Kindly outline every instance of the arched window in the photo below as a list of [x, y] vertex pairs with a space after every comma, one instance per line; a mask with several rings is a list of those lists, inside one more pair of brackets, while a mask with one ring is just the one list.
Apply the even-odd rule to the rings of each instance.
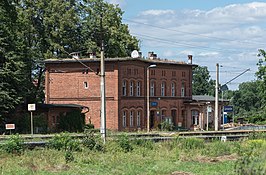
[[137, 93], [136, 91], [137, 96], [141, 96], [141, 82], [139, 80], [137, 83]]
[[130, 127], [133, 127], [134, 125], [134, 112], [132, 111], [130, 111]]
[[140, 127], [141, 125], [141, 111], [137, 111], [137, 126]]
[[181, 91], [181, 97], [185, 97], [185, 84], [186, 83], [182, 82]]
[[167, 83], [163, 82], [161, 84], [161, 96], [165, 96], [166, 94], [165, 95], [166, 88], [166, 84]]
[[175, 92], [176, 87], [176, 83], [174, 82], [172, 82], [171, 85], [171, 95], [172, 97], [176, 96], [176, 90]]
[[193, 110], [191, 111], [192, 117], [192, 124], [194, 125], [198, 125], [199, 123], [199, 111], [195, 110]]
[[123, 127], [126, 127], [126, 117], [127, 119], [126, 115], [126, 111], [123, 111], [122, 122]]
[[152, 81], [150, 87], [150, 96], [155, 96], [155, 83], [156, 82]]
[[134, 94], [134, 82], [132, 81], [130, 81], [130, 96], [133, 96]]
[[127, 87], [126, 89], [127, 85], [127, 81], [125, 80], [123, 80], [122, 87], [122, 95], [125, 96], [127, 95]]

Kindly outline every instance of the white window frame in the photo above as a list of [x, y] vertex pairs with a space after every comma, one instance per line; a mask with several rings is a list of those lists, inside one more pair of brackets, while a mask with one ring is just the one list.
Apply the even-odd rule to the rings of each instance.
[[167, 83], [163, 82], [161, 84], [161, 96], [165, 96], [165, 90], [166, 86], [165, 88], [166, 84]]
[[130, 127], [133, 127], [134, 125], [134, 112], [132, 111], [130, 111]]
[[133, 96], [134, 94], [134, 82], [132, 81], [130, 81], [130, 96]]
[[181, 88], [181, 97], [185, 97], [185, 85], [183, 81]]
[[140, 96], [141, 84], [139, 80], [137, 83], [137, 94], [136, 92], [137, 96]]
[[141, 125], [141, 112], [139, 111], [137, 111], [137, 127], [140, 127]]
[[126, 85], [127, 87], [127, 81], [125, 80], [123, 81], [122, 90], [122, 95], [124, 96], [128, 95], [126, 93], [127, 89]]
[[122, 126], [125, 127], [126, 127], [126, 111], [123, 111], [122, 122]]
[[177, 83], [173, 82], [171, 84], [171, 96], [174, 97], [175, 95], [175, 88], [176, 84]]
[[155, 82], [153, 80], [150, 85], [150, 95], [151, 97], [155, 96]]

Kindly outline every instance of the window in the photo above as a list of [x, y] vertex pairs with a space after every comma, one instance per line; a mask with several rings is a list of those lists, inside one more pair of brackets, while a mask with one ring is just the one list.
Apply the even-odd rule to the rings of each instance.
[[133, 127], [134, 123], [133, 125], [133, 111], [130, 111], [130, 127]]
[[133, 91], [134, 92], [133, 88], [134, 90], [134, 82], [132, 81], [130, 81], [130, 96], [133, 96], [134, 95]]
[[126, 86], [127, 84], [125, 80], [124, 79], [122, 86], [122, 95], [125, 96], [126, 96]]
[[182, 82], [181, 91], [181, 97], [185, 97], [185, 84], [186, 83]]
[[162, 70], [162, 76], [166, 76], [166, 71], [164, 70]]
[[173, 81], [171, 84], [171, 95], [172, 97], [176, 96], [175, 93], [175, 89], [176, 85]]
[[166, 87], [164, 86], [166, 86], [165, 82], [162, 82], [161, 87], [161, 96], [165, 96], [165, 91]]
[[155, 82], [153, 81], [151, 82], [150, 91], [150, 96], [155, 96]]
[[176, 71], [172, 71], [172, 76], [175, 77], [176, 75]]
[[193, 110], [191, 111], [192, 115], [192, 124], [194, 125], [198, 125], [199, 123], [199, 112], [197, 110]]
[[122, 121], [123, 127], [126, 127], [126, 111], [124, 111], [123, 114]]
[[83, 82], [84, 86], [84, 89], [88, 89], [88, 82]]
[[182, 77], [185, 77], [185, 72], [182, 72]]
[[136, 92], [137, 96], [139, 96], [141, 95], [141, 84], [139, 80], [137, 83], [137, 94]]
[[137, 113], [137, 126], [140, 127], [141, 125], [141, 112], [139, 110]]

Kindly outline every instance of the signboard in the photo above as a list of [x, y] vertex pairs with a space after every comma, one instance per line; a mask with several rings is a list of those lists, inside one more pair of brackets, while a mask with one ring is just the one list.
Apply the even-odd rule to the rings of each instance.
[[34, 104], [28, 104], [28, 111], [35, 111], [36, 109], [36, 105]]
[[151, 106], [154, 107], [156, 107], [158, 104], [158, 102], [151, 102]]
[[233, 112], [233, 106], [224, 106], [224, 112]]
[[8, 130], [15, 129], [15, 124], [6, 124], [5, 126], [7, 131]]

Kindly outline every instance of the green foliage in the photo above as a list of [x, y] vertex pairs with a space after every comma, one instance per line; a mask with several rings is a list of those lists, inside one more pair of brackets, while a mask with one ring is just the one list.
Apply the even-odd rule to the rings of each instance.
[[74, 161], [74, 159], [75, 159], [72, 151], [68, 150], [65, 152], [65, 159], [66, 163], [68, 163]]
[[173, 123], [169, 123], [168, 121], [163, 121], [165, 122], [160, 123], [158, 127], [160, 127], [158, 128], [164, 131], [173, 131], [174, 130], [174, 126]]
[[118, 141], [117, 141], [119, 145], [125, 153], [130, 152], [134, 149], [133, 148], [131, 141], [130, 141], [128, 136], [126, 135], [122, 135], [118, 137]]
[[6, 141], [5, 142], [1, 147], [2, 149], [3, 150], [8, 153], [15, 154], [19, 154], [23, 153], [23, 152], [25, 148], [24, 149], [23, 139], [18, 135], [13, 135]]
[[204, 148], [205, 144], [204, 145], [204, 141], [203, 139], [193, 138], [186, 138], [184, 139], [178, 139], [178, 141], [180, 145], [181, 148], [187, 150], [200, 149]]
[[237, 162], [236, 161], [235, 170], [236, 174], [243, 175], [243, 174], [254, 175], [262, 175], [266, 173], [266, 144], [265, 140], [252, 140], [247, 142], [245, 150], [245, 151]]
[[216, 82], [211, 79], [210, 80], [210, 75], [207, 67], [205, 66], [202, 67], [200, 66], [193, 68], [193, 77], [192, 82], [193, 90], [192, 94], [195, 95], [210, 95], [214, 96], [215, 83]]
[[75, 111], [67, 112], [65, 115], [61, 113], [59, 117], [59, 128], [61, 131], [76, 132], [82, 132], [84, 128], [85, 122], [85, 115], [83, 112], [82, 114], [80, 110], [73, 110]]
[[103, 151], [104, 151], [104, 148], [102, 140], [99, 136], [94, 134], [94, 132], [89, 132], [91, 133], [87, 133], [85, 138], [82, 141], [83, 145], [90, 150]]
[[81, 149], [80, 147], [80, 143], [77, 141], [71, 138], [72, 137], [68, 134], [70, 133], [59, 133], [61, 134], [56, 134], [50, 141], [49, 139], [49, 144], [48, 142], [49, 147], [57, 150], [74, 151], [77, 151]]

